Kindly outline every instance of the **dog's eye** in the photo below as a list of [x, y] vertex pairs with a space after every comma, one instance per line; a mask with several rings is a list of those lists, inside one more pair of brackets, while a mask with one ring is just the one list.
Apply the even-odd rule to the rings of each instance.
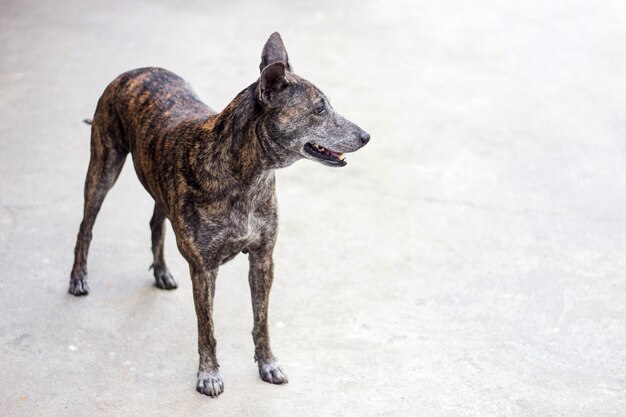
[[316, 114], [320, 115], [325, 113], [326, 112], [326, 108], [324, 102], [322, 101], [315, 106], [314, 111]]

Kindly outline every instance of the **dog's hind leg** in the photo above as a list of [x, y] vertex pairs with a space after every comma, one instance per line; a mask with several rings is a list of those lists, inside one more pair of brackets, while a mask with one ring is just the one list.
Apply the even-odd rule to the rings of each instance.
[[91, 139], [91, 155], [85, 183], [84, 196], [84, 208], [83, 219], [80, 225], [75, 248], [75, 257], [70, 279], [69, 292], [75, 296], [87, 295], [89, 291], [87, 280], [87, 259], [89, 247], [92, 237], [92, 230], [95, 220], [107, 193], [117, 180], [129, 151], [125, 143], [123, 143], [120, 129], [100, 129], [98, 125], [93, 125]]
[[152, 266], [154, 274], [155, 283], [158, 288], [165, 289], [177, 289], [177, 284], [167, 267], [164, 258], [164, 246], [165, 224], [165, 215], [163, 211], [156, 202], [152, 218], [150, 224], [152, 239], [152, 251], [154, 258]]

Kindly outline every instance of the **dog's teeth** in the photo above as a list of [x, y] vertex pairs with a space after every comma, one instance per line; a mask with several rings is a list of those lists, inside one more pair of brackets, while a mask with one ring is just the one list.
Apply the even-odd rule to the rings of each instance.
[[345, 155], [342, 153], [337, 156], [339, 160], [343, 160], [345, 159]]

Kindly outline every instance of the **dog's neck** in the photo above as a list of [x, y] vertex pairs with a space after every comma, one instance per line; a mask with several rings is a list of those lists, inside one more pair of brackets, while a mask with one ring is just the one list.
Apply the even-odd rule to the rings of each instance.
[[[194, 136], [195, 143], [189, 145], [193, 150], [187, 160], [190, 169], [195, 172], [199, 187], [212, 194], [220, 194], [226, 190], [256, 188], [261, 184], [273, 184], [273, 170], [287, 166], [299, 159], [297, 155], [284, 149], [280, 143], [273, 139], [264, 122], [266, 114], [255, 99], [256, 83], [244, 90], [219, 113], [211, 116], [198, 126], [199, 130]], [[219, 182], [212, 179], [217, 177], [221, 178]]]
[[257, 83], [254, 83], [241, 92], [219, 113], [210, 117], [202, 126], [208, 139], [206, 152], [203, 152], [207, 163], [212, 166], [219, 165], [221, 170], [227, 170], [242, 178], [249, 179], [270, 171], [287, 166], [299, 159], [296, 154], [283, 148], [279, 141], [274, 140], [265, 123], [266, 113], [260, 106], [256, 99], [255, 94]]

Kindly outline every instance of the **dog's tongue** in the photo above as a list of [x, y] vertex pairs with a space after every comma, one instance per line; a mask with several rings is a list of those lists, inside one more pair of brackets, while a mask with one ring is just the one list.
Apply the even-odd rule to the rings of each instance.
[[332, 156], [336, 158], [341, 161], [345, 159], [345, 158], [344, 154], [340, 152], [336, 152], [329, 149], [323, 147], [323, 146], [313, 143], [312, 142], [312, 146], [319, 152], [327, 155], [328, 156]]
[[330, 153], [335, 157], [340, 160], [342, 160], [346, 157], [345, 156], [343, 153], [331, 151], [329, 150]]

